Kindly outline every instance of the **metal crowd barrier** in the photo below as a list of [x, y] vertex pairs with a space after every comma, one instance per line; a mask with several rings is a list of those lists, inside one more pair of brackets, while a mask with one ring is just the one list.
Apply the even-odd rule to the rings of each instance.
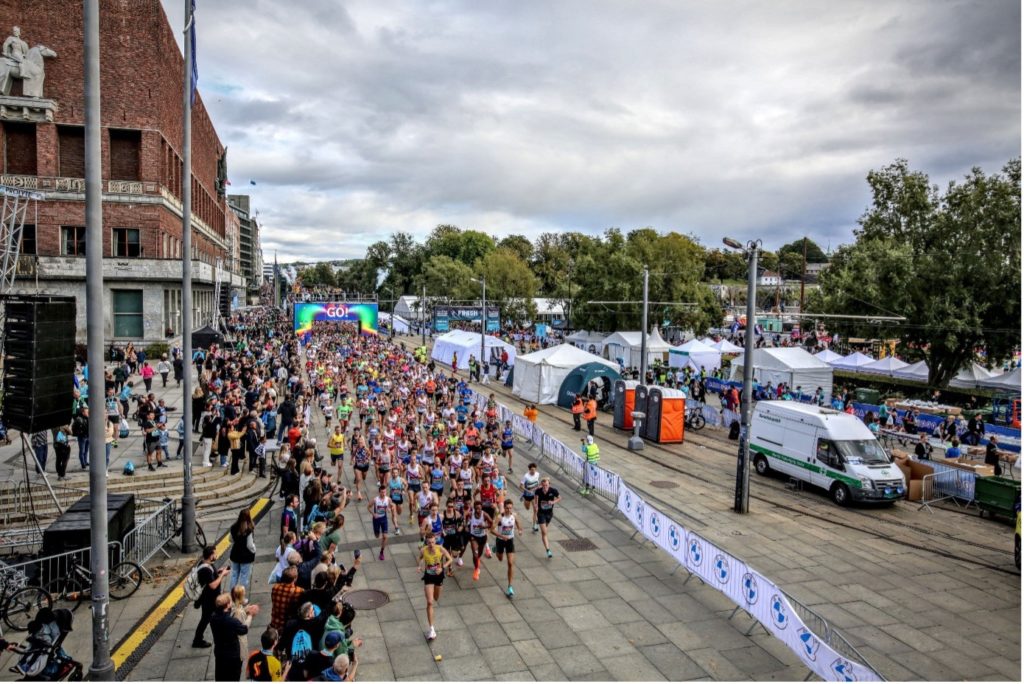
[[975, 473], [954, 468], [943, 468], [929, 474], [924, 475], [922, 479], [922, 502], [917, 510], [927, 509], [932, 512], [931, 505], [941, 501], [950, 500], [960, 509], [970, 505], [974, 500]]
[[[175, 500], [159, 501], [147, 499], [143, 501], [143, 512], [149, 512], [123, 539], [124, 560], [130, 560], [139, 564], [148, 575], [145, 565], [156, 553], [161, 552], [168, 556], [163, 547], [175, 536]], [[137, 502], [136, 519], [138, 519], [140, 510]]]
[[[6, 563], [1, 570], [6, 574], [20, 574], [24, 577], [26, 586], [35, 586], [45, 589], [55, 579], [67, 576], [76, 563], [90, 569], [91, 548], [87, 546], [83, 548], [31, 559], [13, 563]], [[123, 559], [123, 551], [120, 543], [115, 541], [108, 544], [108, 560], [112, 566]]]

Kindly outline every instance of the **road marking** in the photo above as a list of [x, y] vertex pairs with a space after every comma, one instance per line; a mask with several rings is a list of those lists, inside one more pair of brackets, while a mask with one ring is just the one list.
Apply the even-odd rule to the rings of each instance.
[[[148, 612], [141, 622], [137, 624], [115, 649], [111, 657], [116, 671], [131, 661], [150, 636], [154, 634], [159, 626], [185, 597], [184, 585], [191, 568], [190, 568], [168, 592], [161, 601]], [[260, 498], [249, 508], [254, 521], [258, 520], [273, 503], [267, 498]], [[217, 556], [222, 556], [230, 547], [230, 532], [226, 532], [216, 544]], [[128, 673], [119, 673], [118, 679], [123, 679]], [[137, 663], [131, 662], [131, 669]]]

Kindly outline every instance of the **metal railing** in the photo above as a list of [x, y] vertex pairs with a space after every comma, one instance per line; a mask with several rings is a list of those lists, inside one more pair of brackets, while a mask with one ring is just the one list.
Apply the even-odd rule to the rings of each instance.
[[[143, 513], [149, 512], [123, 539], [123, 559], [137, 562], [148, 575], [145, 565], [157, 552], [163, 552], [164, 547], [176, 534], [176, 504], [175, 500], [161, 501], [143, 499]], [[135, 519], [139, 519], [139, 504], [137, 504]]]
[[946, 500], [952, 501], [959, 508], [963, 508], [973, 503], [976, 474], [972, 472], [953, 468], [944, 468], [933, 473], [925, 474], [922, 479], [922, 502], [918, 510], [927, 509], [932, 512], [931, 505]]
[[[91, 556], [91, 547], [86, 547], [79, 549], [58, 553], [13, 563], [8, 563], [3, 566], [3, 573], [20, 574], [25, 577], [26, 585], [39, 587], [45, 590], [50, 583], [59, 578], [66, 577], [76, 563], [89, 569]], [[108, 551], [111, 566], [122, 560], [123, 552], [120, 542], [109, 542]]]

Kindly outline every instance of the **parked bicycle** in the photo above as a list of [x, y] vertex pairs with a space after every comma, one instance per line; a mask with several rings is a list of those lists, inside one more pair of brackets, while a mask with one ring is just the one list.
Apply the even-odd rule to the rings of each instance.
[[[180, 502], [176, 502], [171, 509], [170, 523], [174, 530], [174, 536], [177, 540], [179, 550], [181, 549], [182, 527]], [[197, 518], [195, 522], [196, 529], [194, 542], [197, 549], [202, 550], [207, 544], [207, 538]], [[199, 501], [197, 498], [195, 505], [198, 510]], [[172, 500], [165, 497], [164, 502], [168, 502]]]
[[[52, 578], [46, 588], [52, 599], [54, 608], [64, 608], [74, 611], [92, 591], [92, 573], [76, 555], [71, 560], [71, 565], [64, 576]], [[142, 566], [132, 561], [120, 561], [109, 571], [109, 596], [116, 601], [131, 597], [141, 586], [143, 574]]]
[[703, 410], [701, 406], [695, 406], [686, 410], [686, 424], [687, 428], [698, 431], [706, 425], [706, 420], [703, 414]]
[[52, 598], [46, 591], [38, 587], [28, 586], [28, 577], [23, 571], [12, 567], [0, 561], [0, 611], [4, 623], [11, 629], [17, 631], [26, 631], [30, 622], [34, 619], [39, 609], [52, 607]]

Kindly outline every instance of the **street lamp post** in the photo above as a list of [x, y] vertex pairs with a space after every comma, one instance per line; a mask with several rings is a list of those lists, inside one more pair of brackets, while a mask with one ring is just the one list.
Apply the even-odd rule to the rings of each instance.
[[485, 341], [487, 318], [486, 291], [486, 278], [482, 276], [479, 278], [472, 278], [472, 282], [479, 282], [482, 288], [481, 295], [481, 331], [480, 354], [479, 362], [482, 374], [482, 368], [485, 350]]
[[420, 301], [420, 312], [421, 344], [424, 348], [426, 345], [426, 313], [425, 309], [426, 305], [426, 288], [424, 284], [422, 287], [422, 295]]
[[749, 513], [749, 467], [750, 463], [749, 432], [752, 405], [753, 363], [753, 331], [755, 323], [755, 308], [758, 250], [762, 244], [760, 240], [751, 240], [744, 245], [731, 238], [724, 238], [722, 243], [734, 249], [743, 249], [748, 260], [747, 317], [745, 335], [745, 348], [743, 374], [743, 388], [741, 408], [741, 425], [734, 507], [735, 513]]
[[648, 316], [649, 268], [645, 266], [643, 270], [643, 300], [641, 334], [641, 355], [640, 378], [640, 383], [646, 383], [647, 360], [647, 338]]
[[390, 286], [389, 291], [391, 298], [391, 303], [390, 326], [389, 335], [390, 339], [394, 339], [395, 327], [395, 313], [396, 301], [394, 295], [394, 288]]

